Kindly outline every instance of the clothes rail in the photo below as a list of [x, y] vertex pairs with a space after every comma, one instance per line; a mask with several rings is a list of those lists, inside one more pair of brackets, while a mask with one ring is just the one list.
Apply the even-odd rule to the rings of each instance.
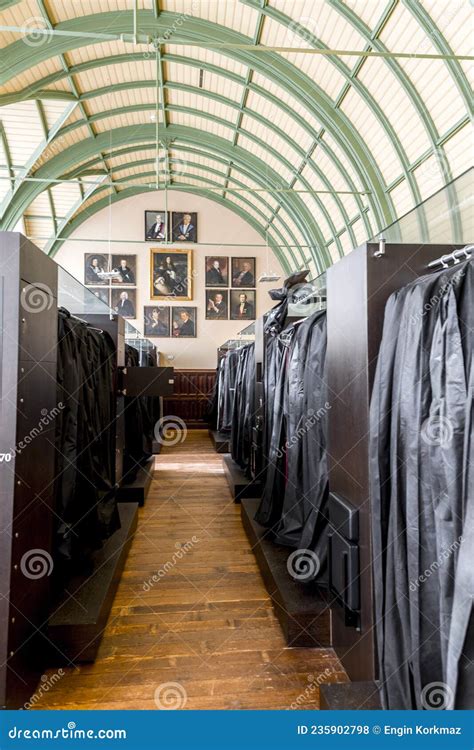
[[449, 254], [444, 255], [428, 264], [428, 268], [436, 268], [440, 265], [443, 267], [447, 268], [450, 261], [452, 261], [456, 264], [471, 257], [474, 250], [474, 245], [468, 245], [461, 249], [456, 250]]

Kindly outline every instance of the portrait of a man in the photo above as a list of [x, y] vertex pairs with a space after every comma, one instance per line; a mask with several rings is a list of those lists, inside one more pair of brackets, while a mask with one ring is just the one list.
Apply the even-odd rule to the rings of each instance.
[[96, 254], [86, 253], [84, 257], [84, 273], [85, 285], [108, 285], [109, 281], [108, 278], [103, 278], [102, 274], [109, 272], [110, 257], [109, 255], [101, 254]]
[[197, 242], [197, 212], [172, 212], [172, 238], [173, 242], [189, 242], [193, 243]]
[[161, 306], [144, 306], [144, 335], [152, 337], [170, 337], [170, 308]]
[[159, 249], [151, 249], [151, 282], [150, 295], [152, 299], [161, 300], [165, 298], [172, 300], [192, 300], [192, 251], [174, 249], [169, 252]]
[[251, 291], [241, 292], [237, 290], [231, 290], [231, 320], [255, 320], [255, 291]]
[[100, 287], [96, 288], [90, 287], [90, 291], [96, 298], [109, 307], [110, 305], [110, 300], [109, 296], [110, 292], [109, 288]]
[[111, 305], [114, 311], [125, 318], [136, 318], [136, 290], [134, 289], [123, 290], [117, 289], [112, 289]]
[[232, 258], [232, 286], [239, 288], [247, 288], [255, 287], [255, 281], [256, 273], [255, 268], [256, 262], [256, 258]]
[[228, 290], [216, 289], [206, 289], [206, 319], [211, 320], [215, 319], [228, 320]]
[[176, 338], [192, 338], [196, 337], [196, 307], [172, 307], [172, 336]]
[[112, 284], [135, 285], [136, 283], [136, 255], [112, 255], [112, 269], [116, 274], [112, 279]]
[[228, 258], [224, 256], [215, 257], [214, 255], [210, 257], [206, 257], [205, 261], [206, 265], [206, 286], [213, 287], [226, 287], [229, 285], [228, 270]]
[[145, 211], [145, 240], [160, 242], [166, 242], [169, 238], [169, 212], [163, 211]]

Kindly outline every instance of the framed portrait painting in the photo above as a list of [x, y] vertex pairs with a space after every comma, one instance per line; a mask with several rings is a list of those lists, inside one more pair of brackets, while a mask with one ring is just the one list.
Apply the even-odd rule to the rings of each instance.
[[211, 287], [229, 287], [229, 258], [222, 256], [207, 256], [205, 260], [206, 286]]
[[144, 335], [152, 337], [170, 337], [170, 307], [161, 306], [155, 305], [157, 306], [144, 306]]
[[256, 304], [256, 292], [253, 290], [231, 290], [230, 298], [231, 320], [255, 320]]
[[104, 274], [108, 274], [110, 269], [110, 257], [108, 254], [90, 253], [85, 253], [84, 258], [84, 282], [86, 286], [109, 285], [109, 276]]
[[112, 277], [112, 285], [123, 285], [136, 286], [136, 276], [137, 256], [135, 255], [122, 254], [122, 255], [113, 254], [111, 257], [111, 268], [114, 275]]
[[197, 308], [195, 307], [179, 306], [181, 307], [172, 307], [172, 336], [175, 338], [195, 338], [197, 334], [196, 331], [196, 318]]
[[197, 243], [197, 212], [172, 212], [172, 242], [180, 242]]
[[250, 257], [238, 258], [232, 257], [232, 287], [243, 288], [255, 288], [256, 272], [256, 257]]
[[110, 288], [104, 287], [96, 287], [98, 288], [89, 287], [89, 291], [102, 303], [106, 304], [109, 308], [110, 304]]
[[114, 311], [125, 318], [136, 318], [136, 289], [126, 289], [113, 288], [111, 292], [111, 306]]
[[168, 242], [170, 235], [170, 212], [159, 210], [155, 211], [147, 210], [144, 212], [145, 220], [145, 241], [164, 242]]
[[228, 320], [228, 297], [229, 291], [226, 289], [206, 289], [206, 320]]
[[150, 297], [154, 300], [192, 300], [192, 250], [164, 250], [153, 247], [150, 258]]

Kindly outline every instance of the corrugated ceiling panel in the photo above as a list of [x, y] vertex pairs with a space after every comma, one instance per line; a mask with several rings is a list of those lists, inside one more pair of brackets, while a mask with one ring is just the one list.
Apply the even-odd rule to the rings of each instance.
[[[46, 24], [42, 22], [40, 10], [35, 0], [24, 0], [24, 1], [12, 7], [2, 11], [0, 14], [0, 24], [8, 26], [20, 26], [28, 28], [33, 33], [36, 28], [46, 28]], [[24, 37], [18, 33], [6, 32], [2, 32], [1, 37], [0, 48], [4, 47]], [[41, 41], [41, 37], [36, 37], [36, 41]]]
[[20, 167], [24, 165], [44, 139], [44, 135], [35, 101], [30, 100], [2, 107], [0, 111], [0, 119], [3, 125], [6, 135], [12, 163], [16, 167]]
[[327, 248], [330, 254], [333, 263], [336, 263], [340, 258], [339, 248], [338, 247], [335, 241], [331, 241], [328, 245]]
[[298, 167], [303, 157], [285, 140], [265, 125], [261, 123], [249, 114], [245, 114], [242, 119], [242, 123], [241, 127], [243, 131], [250, 132], [266, 144], [278, 152], [278, 155], [291, 163], [294, 169]]
[[343, 252], [344, 255], [348, 254], [353, 249], [353, 244], [349, 234], [346, 230], [339, 235], [339, 240], [342, 246]]
[[332, 231], [323, 213], [312, 195], [305, 192], [304, 194], [300, 194], [300, 198], [306, 206], [314, 218], [319, 229], [327, 241], [332, 235]]
[[462, 129], [448, 140], [444, 145], [444, 150], [450, 166], [453, 178], [463, 173], [466, 169], [472, 165], [474, 150], [474, 134], [471, 123], [467, 123]]
[[24, 213], [31, 215], [44, 216], [51, 217], [50, 205], [46, 189], [36, 198], [31, 202], [26, 212]]
[[147, 159], [154, 160], [156, 155], [155, 151], [150, 149], [145, 150], [139, 150], [131, 154], [125, 154], [120, 156], [116, 156], [108, 157], [107, 160], [108, 165], [112, 168], [115, 168], [124, 165], [131, 162], [131, 161]]
[[97, 133], [110, 132], [110, 142], [113, 146], [113, 129], [135, 125], [149, 124], [150, 120], [146, 113], [142, 112], [133, 112], [131, 113], [123, 113], [119, 115], [109, 116], [96, 121], [92, 124]]
[[[207, 159], [201, 156], [189, 153], [185, 151], [180, 151], [179, 148], [170, 150], [170, 157], [178, 161], [183, 165], [189, 164], [200, 168], [206, 173], [208, 167], [219, 172], [220, 175], [225, 176], [226, 174], [226, 166], [220, 162], [209, 158]], [[213, 176], [218, 179], [218, 174]]]
[[429, 197], [435, 192], [442, 187], [443, 183], [442, 171], [443, 159], [442, 155], [436, 153], [423, 162], [413, 173], [419, 188], [422, 200], [424, 200]]
[[352, 229], [355, 235], [356, 239], [357, 246], [359, 246], [368, 240], [367, 234], [362, 219], [357, 219], [352, 225]]
[[[243, 134], [240, 134], [238, 140], [238, 145], [243, 148], [247, 149], [251, 153], [267, 164], [269, 168], [275, 170], [282, 179], [278, 182], [281, 182], [282, 186], [287, 186], [292, 177], [292, 172], [285, 167], [280, 160], [268, 155], [268, 151], [256, 144]], [[261, 173], [262, 178], [266, 176]]]
[[352, 125], [359, 133], [367, 145], [367, 151], [377, 162], [387, 184], [391, 182], [401, 174], [402, 167], [391, 141], [373, 115], [365, 101], [352, 87], [341, 104], [341, 110], [346, 114]]
[[203, 48], [191, 46], [179, 45], [173, 45], [168, 47], [165, 46], [165, 51], [175, 55], [179, 55], [188, 58], [193, 58], [199, 61], [206, 62], [229, 71], [244, 78], [247, 75], [248, 67], [234, 60], [222, 51], [216, 52]]
[[380, 107], [387, 121], [390, 122], [406, 153], [410, 163], [415, 161], [420, 155], [430, 148], [430, 142], [420, 114], [415, 108], [408, 96], [399, 82], [384, 60], [380, 58], [368, 58], [365, 62], [357, 77], [363, 83]]
[[[443, 61], [436, 60], [408, 59], [399, 59], [400, 64], [411, 79], [425, 103], [440, 133], [446, 132], [452, 124], [458, 121], [466, 111], [457, 88], [454, 84], [448, 68]], [[429, 54], [438, 54], [430, 38], [425, 33], [408, 9], [398, 3], [380, 37], [391, 51], [398, 51]]]
[[54, 185], [51, 189], [56, 215], [58, 218], [67, 214], [75, 203], [82, 197], [77, 182], [72, 183], [66, 183]]
[[[59, 58], [54, 57], [31, 68], [29, 68], [17, 76], [13, 77], [2, 85], [2, 94], [16, 92], [35, 84], [38, 81], [51, 74], [61, 71], [62, 69]], [[62, 90], [65, 89], [63, 84]], [[52, 86], [47, 88], [54, 88]]]
[[112, 56], [121, 55], [130, 52], [144, 52], [148, 50], [148, 46], [142, 45], [133, 46], [124, 44], [122, 41], [118, 40], [117, 41], [105, 42], [87, 45], [71, 50], [66, 53], [66, 58], [70, 65], [77, 65], [91, 60], [95, 60]]
[[224, 120], [232, 127], [234, 127], [238, 113], [237, 108], [230, 107], [222, 104], [202, 95], [192, 94], [177, 90], [168, 90], [168, 94], [167, 98], [168, 104], [183, 107], [189, 107], [195, 109], [199, 112], [205, 112], [211, 115]]
[[94, 192], [81, 207], [80, 211], [76, 212], [75, 216], [81, 214], [85, 211], [96, 202], [105, 198], [112, 197], [113, 193], [113, 188], [106, 188], [99, 191]]
[[244, 90], [243, 86], [230, 80], [224, 76], [219, 75], [203, 70], [203, 89], [213, 92], [231, 99], [240, 104]]
[[241, 207], [244, 212], [251, 215], [261, 226], [262, 221], [261, 216], [250, 206], [237, 195], [236, 195], [231, 192], [227, 193], [228, 198], [231, 202], [236, 204]]
[[295, 100], [294, 96], [259, 73], [254, 73], [253, 78], [253, 83], [259, 86], [264, 92], [267, 91], [281, 101], [288, 105], [294, 111], [295, 115], [299, 115], [303, 127], [306, 125], [316, 133], [321, 129], [321, 124], [311, 113], [307, 108]]
[[205, 19], [249, 36], [253, 35], [258, 16], [258, 11], [238, 3], [226, 2], [216, 2], [216, 0], [199, 0], [198, 4], [195, 0], [161, 0], [160, 7], [164, 10], [180, 14], [188, 14], [192, 16]]
[[[321, 55], [290, 53], [279, 53], [311, 78], [313, 82], [321, 88], [330, 98], [334, 99], [344, 83], [344, 78], [330, 61]], [[268, 46], [297, 47], [307, 48], [311, 46], [292, 31], [290, 27], [285, 26], [266, 16], [262, 36], [262, 43]]]
[[154, 59], [148, 60], [130, 61], [119, 64], [109, 65], [75, 74], [75, 80], [82, 92], [98, 89], [129, 81], [147, 80], [156, 81], [156, 65]]
[[218, 124], [209, 119], [185, 113], [177, 112], [170, 112], [169, 115], [172, 123], [202, 130], [207, 133], [211, 133], [227, 140], [231, 140], [233, 132], [233, 125], [226, 126]]
[[[326, 209], [328, 214], [336, 228], [339, 229], [344, 225], [344, 218], [340, 209], [333, 195], [323, 192], [319, 192], [316, 197]], [[305, 177], [308, 182], [315, 191], [327, 191], [328, 187], [324, 183], [309, 165], [306, 165], [301, 174]], [[295, 186], [299, 189], [305, 189], [304, 184], [298, 181]]]
[[[321, 172], [335, 190], [343, 191], [347, 191], [351, 189], [345, 178], [323, 150], [319, 149], [314, 153], [314, 158], [308, 160], [308, 168], [313, 169], [312, 165], [315, 163]], [[337, 195], [344, 206], [349, 216], [355, 216], [359, 211], [358, 206], [353, 196], [344, 194]]]
[[386, 7], [384, 3], [377, 0], [370, 0], [369, 2], [366, 0], [343, 0], [345, 5], [349, 8], [364, 21], [364, 22], [372, 31]]
[[[54, 9], [54, 19], [57, 23], [77, 16], [88, 15], [101, 12], [122, 11], [131, 11], [131, 5], [130, 0], [67, 0], [67, 2], [51, 3]], [[151, 9], [148, 0], [138, 0], [138, 5], [139, 9]]]
[[[356, 190], [362, 190], [362, 183], [359, 177], [356, 173], [351, 163], [331, 134], [326, 131], [323, 136], [322, 139], [329, 148], [330, 150], [341, 164], [345, 172], [350, 178]], [[318, 146], [312, 156], [313, 160], [317, 159], [319, 151], [324, 151], [323, 147]]]
[[199, 76], [200, 78], [199, 68], [191, 65], [187, 65], [173, 62], [166, 62], [164, 65], [164, 78], [168, 81], [174, 81], [198, 88], [199, 86]]
[[269, 100], [253, 91], [250, 91], [247, 98], [246, 109], [255, 111], [267, 119], [273, 124], [281, 129], [303, 149], [307, 151], [313, 143], [313, 139], [311, 136], [294, 117], [289, 117], [281, 108], [276, 106]]
[[[287, 34], [288, 46], [300, 46], [301, 33], [305, 36], [305, 31], [316, 38], [326, 46], [332, 49], [345, 50], [358, 50], [363, 49], [365, 43], [363, 37], [334, 9], [327, 3], [320, 2], [316, 3], [312, 0], [271, 0], [270, 5], [293, 19]], [[357, 57], [345, 57], [341, 60], [346, 66], [351, 67], [355, 64]]]
[[[50, 130], [65, 114], [70, 109], [72, 102], [58, 101], [51, 99], [49, 100], [42, 100], [41, 104], [48, 130]], [[68, 116], [68, 121], [72, 114]]]
[[[140, 105], [156, 106], [156, 90], [153, 88], [139, 88], [141, 89], [111, 92], [99, 97], [95, 97], [87, 100], [86, 105], [87, 109], [90, 114], [98, 114], [107, 110], [116, 108]], [[161, 104], [161, 97], [158, 102]]]
[[397, 216], [399, 217], [407, 213], [410, 209], [414, 207], [414, 201], [409, 187], [405, 179], [396, 187], [389, 192], [394, 205]]

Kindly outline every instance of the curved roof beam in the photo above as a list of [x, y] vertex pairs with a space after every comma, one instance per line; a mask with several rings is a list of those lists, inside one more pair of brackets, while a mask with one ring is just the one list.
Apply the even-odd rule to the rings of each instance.
[[[304, 177], [298, 173], [293, 164], [282, 157], [280, 153], [252, 133], [240, 127], [238, 132], [251, 140], [278, 160], [292, 173], [293, 178], [300, 179], [308, 191], [312, 192], [312, 187]], [[305, 151], [283, 131], [269, 120], [253, 110], [246, 110], [247, 116], [254, 118], [267, 129], [277, 135], [289, 144], [303, 161], [306, 156]], [[106, 110], [97, 114], [88, 116], [89, 123], [93, 123], [106, 118], [139, 111], [156, 111], [156, 103], [133, 105]], [[238, 111], [240, 107], [238, 103], [221, 95], [191, 86], [183, 84], [168, 83], [163, 87], [198, 94], [204, 97], [210, 98]], [[313, 169], [332, 196], [336, 203], [341, 214], [345, 227], [349, 234], [352, 242], [356, 242], [347, 213], [341, 201], [324, 174], [318, 167], [316, 163], [312, 162]], [[207, 119], [224, 126], [230, 126], [227, 121], [207, 112], [189, 107], [167, 104], [164, 109], [168, 112], [180, 112]], [[341, 256], [343, 255], [342, 247], [337, 236], [337, 231], [332, 219], [324, 204], [315, 191], [313, 197], [326, 219], [331, 229], [333, 238], [336, 242]], [[60, 129], [57, 138], [87, 124], [84, 120], [78, 120]], [[143, 85], [156, 86], [151, 82], [139, 82], [120, 84], [114, 90], [135, 89]], [[88, 92], [87, 98], [105, 94], [107, 89]]]
[[[38, 169], [35, 174], [36, 178], [56, 179], [80, 162], [110, 146], [111, 140], [117, 146], [153, 140], [155, 133], [155, 125], [141, 125], [120, 128], [83, 140], [51, 159]], [[193, 144], [200, 143], [208, 149], [217, 151], [225, 155], [230, 159], [244, 164], [257, 174], [264, 174], [275, 185], [279, 185], [279, 176], [267, 165], [259, 159], [238, 146], [232, 146], [223, 139], [196, 129], [173, 125], [167, 128], [168, 139], [178, 137]], [[311, 235], [312, 221], [311, 216], [297, 194], [287, 193], [281, 195], [284, 202], [310, 249], [314, 248], [313, 256], [318, 267], [323, 269], [332, 262], [325, 246], [318, 249]], [[14, 227], [31, 202], [45, 189], [45, 183], [29, 182], [21, 186], [14, 202], [7, 210], [4, 217], [4, 228], [8, 229]]]
[[[331, 99], [307, 76], [278, 54], [267, 52], [263, 55], [255, 51], [233, 48], [225, 50], [226, 55], [270, 78], [298, 100], [324, 125], [347, 155], [355, 172], [360, 176], [364, 189], [372, 189], [371, 202], [378, 228], [386, 227], [396, 216], [390, 196], [386, 194], [384, 181], [377, 164], [359, 134], [355, 133], [348, 118], [339, 110], [335, 108]], [[1, 83], [48, 58], [91, 43], [91, 37], [98, 28], [106, 28], [111, 38], [129, 33], [132, 28], [133, 16], [132, 12], [121, 11], [84, 16], [59, 24], [55, 28], [61, 35], [51, 34], [47, 45], [38, 46], [33, 50], [20, 40], [11, 44], [5, 50], [9, 58], [9, 72], [0, 78]], [[183, 18], [178, 14], [162, 11], [157, 19], [152, 11], [139, 10], [140, 32], [160, 36], [172, 28], [176, 29], [172, 39], [164, 40], [168, 43], [198, 43], [210, 49], [217, 44], [249, 44], [249, 37], [207, 21], [190, 17], [180, 26], [172, 25]]]
[[[284, 111], [286, 115], [294, 119], [314, 140], [318, 147], [323, 149], [353, 193], [365, 227], [367, 237], [373, 236], [374, 232], [367, 217], [365, 208], [355, 185], [333, 150], [329, 146], [318, 134], [307, 121], [295, 118], [294, 111], [286, 104], [265, 89], [252, 82], [247, 83], [245, 78], [207, 62], [202, 62], [195, 58], [189, 58], [168, 53], [161, 56], [162, 62], [172, 62], [198, 68], [225, 77], [242, 86], [247, 85], [248, 90], [256, 93]], [[74, 97], [70, 92], [58, 92], [54, 90], [46, 90], [45, 87], [67, 77], [67, 72], [59, 71], [46, 77], [17, 93], [0, 96], [0, 103], [11, 103], [29, 98], [48, 98], [50, 93], [56, 98], [64, 94], [64, 98], [69, 99]], [[99, 58], [69, 67], [69, 74], [74, 75], [111, 64], [123, 64], [133, 61], [140, 61], [149, 58], [149, 53], [132, 53]], [[114, 84], [114, 90], [133, 89], [142, 86], [156, 87], [156, 81], [151, 80], [128, 82], [121, 84]], [[203, 89], [199, 89], [199, 94], [213, 94]], [[81, 98], [88, 99], [91, 92], [85, 92]], [[164, 87], [171, 87], [170, 82], [166, 82]], [[247, 108], [248, 114], [255, 111]], [[102, 93], [110, 93], [109, 88]]]
[[[130, 146], [116, 150], [112, 149], [104, 149], [105, 158], [109, 159], [134, 153], [138, 151], [145, 150], [155, 149], [156, 143], [152, 143]], [[229, 164], [229, 160], [213, 153], [210, 157], [209, 151], [201, 151], [191, 146], [180, 144], [176, 146], [176, 141], [172, 146], [180, 151], [204, 157], [223, 164], [226, 168]], [[71, 180], [87, 173], [88, 170], [96, 165], [101, 163], [100, 157], [96, 157], [66, 175]], [[257, 175], [248, 170], [240, 164], [233, 162], [232, 168], [244, 176], [254, 181], [262, 187], [268, 190]], [[291, 229], [280, 216], [279, 220], [292, 239], [296, 248], [299, 244]], [[316, 236], [321, 245], [325, 244], [324, 238], [316, 225], [315, 230]], [[261, 201], [269, 210], [269, 216], [273, 209], [258, 194], [253, 197]], [[288, 209], [283, 207], [284, 213], [293, 221], [292, 217], [288, 213]], [[127, 164], [123, 165], [117, 165], [117, 169], [127, 168]], [[278, 231], [272, 224], [271, 231]], [[290, 247], [290, 254], [292, 253], [291, 246], [287, 246]], [[210, 170], [209, 166], [204, 168]], [[241, 183], [246, 188], [245, 183]], [[268, 222], [267, 217], [264, 222]], [[297, 260], [292, 256], [295, 261]]]
[[[409, 161], [402, 144], [394, 128], [384, 114], [381, 108], [361, 81], [356, 76], [352, 76], [349, 68], [336, 55], [328, 55], [327, 59], [335, 66], [338, 71], [346, 80], [346, 84], [348, 88], [352, 86], [360, 95], [372, 112], [391, 142], [399, 159], [403, 173], [411, 191], [415, 205], [421, 204], [421, 195], [412, 174], [409, 169]], [[293, 19], [273, 7], [267, 5], [263, 8], [260, 8], [260, 12], [287, 28], [292, 27], [293, 33], [298, 34], [315, 49], [323, 49], [327, 47], [302, 23], [295, 24]], [[257, 9], [258, 4], [249, 0], [245, 0], [246, 4]], [[420, 211], [419, 218], [424, 221], [424, 213]]]
[[[76, 230], [85, 221], [100, 210], [107, 207], [111, 204], [122, 200], [145, 192], [149, 192], [145, 186], [138, 186], [135, 188], [129, 188], [103, 198], [93, 204], [88, 209], [81, 212], [63, 228], [60, 238], [54, 241], [48, 254], [53, 257], [57, 252], [61, 246]], [[192, 186], [193, 187], [180, 186], [178, 185], [172, 189], [184, 192], [191, 192], [204, 197], [227, 208], [232, 211], [254, 228], [263, 239], [267, 242], [267, 237], [256, 220], [251, 217], [237, 205], [225, 200], [209, 191]], [[268, 243], [279, 260], [283, 268], [287, 273], [291, 273], [293, 270], [286, 257], [282, 254], [277, 246], [269, 238]]]
[[[451, 183], [452, 175], [445, 150], [440, 142], [440, 136], [433, 120], [420, 94], [403, 68], [395, 58], [388, 57], [384, 59], [417, 110], [427, 133], [433, 153], [438, 152], [441, 156], [439, 162], [445, 183]], [[379, 52], [388, 52], [387, 48], [379, 39], [374, 36], [369, 28], [352, 9], [340, 0], [328, 0], [329, 4], [365, 38], [368, 44]], [[455, 236], [461, 236], [456, 212], [452, 212], [451, 217]], [[462, 93], [468, 113], [472, 112], [472, 105], [470, 93], [466, 96], [466, 92]], [[451, 73], [458, 68], [463, 73], [462, 69], [457, 60], [447, 60], [446, 63], [455, 63], [449, 65]], [[424, 208], [421, 206], [418, 213], [423, 219], [422, 229], [427, 230]], [[452, 205], [455, 205], [456, 197], [451, 185], [448, 191]], [[431, 20], [423, 26], [425, 33], [431, 38], [429, 22], [433, 25]], [[409, 2], [407, 4], [415, 15], [413, 4]], [[429, 236], [425, 234], [421, 236]]]
[[[251, 201], [239, 195], [237, 196], [250, 207], [260, 215], [264, 226], [267, 220], [267, 216], [262, 209], [255, 205], [255, 200], [271, 213], [271, 206], [258, 194], [254, 194]], [[125, 169], [131, 169], [138, 166], [151, 165], [156, 165], [156, 159], [140, 159], [122, 164], [118, 164], [110, 169], [111, 175]], [[281, 245], [274, 242], [274, 245], [286, 248], [289, 255], [296, 265], [298, 262], [291, 247], [276, 226], [272, 226], [271, 231], [278, 235]], [[156, 171], [140, 172], [135, 175], [124, 178], [117, 178], [113, 181], [118, 184], [125, 181], [133, 182], [134, 179], [140, 179], [145, 176], [156, 177]], [[75, 172], [74, 177], [87, 174], [88, 170], [96, 164], [100, 163], [100, 158], [97, 158], [83, 166]], [[280, 220], [291, 237], [296, 248], [298, 244], [288, 225], [280, 217]], [[221, 177], [225, 176], [219, 171], [206, 166], [205, 170]], [[144, 150], [144, 146], [140, 145], [132, 149], [126, 149], [127, 154], [138, 151]], [[245, 184], [234, 178], [231, 178], [237, 185], [246, 188]], [[209, 183], [222, 189], [222, 185], [214, 181], [208, 180]], [[171, 183], [166, 188], [173, 190], [176, 183]], [[80, 212], [80, 206], [71, 216], [77, 216]], [[188, 176], [192, 178], [201, 179], [201, 178], [191, 173]], [[170, 158], [168, 163], [175, 164], [177, 160]], [[112, 153], [111, 157], [105, 158], [115, 158], [118, 154]], [[235, 171], [240, 171], [238, 167], [234, 167]], [[197, 153], [201, 153], [191, 149], [189, 150]], [[105, 189], [105, 185], [99, 189]], [[178, 162], [181, 166], [183, 162]], [[189, 166], [194, 166], [191, 162]], [[226, 164], [225, 160], [221, 160]], [[197, 163], [195, 166], [199, 167]]]

